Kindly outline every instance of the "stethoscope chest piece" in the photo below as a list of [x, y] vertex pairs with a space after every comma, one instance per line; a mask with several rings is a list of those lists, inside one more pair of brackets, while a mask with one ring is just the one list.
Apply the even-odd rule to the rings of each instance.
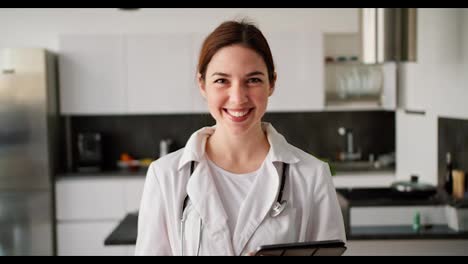
[[280, 201], [282, 202], [275, 202], [275, 203], [270, 212], [270, 216], [272, 217], [275, 217], [281, 214], [284, 210], [287, 204], [287, 201], [285, 200]]

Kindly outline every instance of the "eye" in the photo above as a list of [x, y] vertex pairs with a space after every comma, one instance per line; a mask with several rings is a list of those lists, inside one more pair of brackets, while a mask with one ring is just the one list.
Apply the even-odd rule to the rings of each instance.
[[247, 80], [249, 81], [247, 82], [252, 83], [260, 83], [263, 81], [259, 78], [251, 78]]
[[227, 82], [227, 80], [223, 78], [219, 78], [221, 79], [216, 79], [214, 82], [214, 83], [223, 84]]

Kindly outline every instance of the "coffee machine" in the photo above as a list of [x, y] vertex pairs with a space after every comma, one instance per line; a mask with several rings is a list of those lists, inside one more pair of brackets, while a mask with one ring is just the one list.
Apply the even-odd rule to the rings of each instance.
[[77, 167], [78, 172], [96, 172], [102, 170], [102, 134], [98, 132], [88, 132], [84, 133], [78, 133], [77, 138], [77, 148], [78, 152]]

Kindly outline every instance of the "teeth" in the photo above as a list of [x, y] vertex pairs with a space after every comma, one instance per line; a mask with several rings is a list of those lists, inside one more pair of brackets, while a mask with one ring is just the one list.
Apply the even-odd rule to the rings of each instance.
[[249, 110], [244, 111], [240, 112], [236, 111], [232, 111], [228, 110], [228, 113], [233, 116], [237, 117], [241, 117], [246, 115], [249, 111]]

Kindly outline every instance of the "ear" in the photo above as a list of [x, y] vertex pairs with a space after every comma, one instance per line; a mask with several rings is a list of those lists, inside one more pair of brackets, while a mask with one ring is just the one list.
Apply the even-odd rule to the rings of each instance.
[[200, 91], [201, 95], [206, 99], [206, 93], [205, 82], [202, 77], [201, 73], [198, 73], [197, 76], [197, 81]]
[[276, 71], [273, 76], [273, 81], [270, 82], [269, 96], [271, 96], [272, 95], [274, 91], [277, 78], [277, 76]]

